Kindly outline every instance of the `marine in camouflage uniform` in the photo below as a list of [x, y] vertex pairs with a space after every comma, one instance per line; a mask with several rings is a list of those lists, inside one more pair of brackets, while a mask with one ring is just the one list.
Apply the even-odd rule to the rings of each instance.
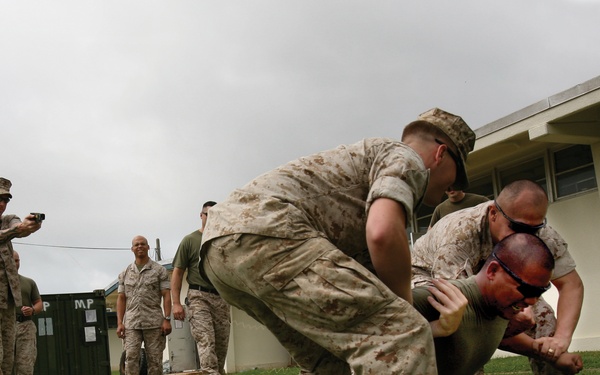
[[[132, 242], [132, 250], [136, 256], [136, 261], [127, 267], [119, 276], [117, 307], [117, 335], [124, 339], [124, 347], [126, 354], [125, 375], [139, 375], [140, 370], [139, 366], [142, 340], [144, 343], [148, 368], [148, 375], [159, 375], [163, 373], [162, 360], [166, 342], [166, 337], [171, 331], [170, 317], [171, 309], [170, 284], [167, 270], [161, 265], [151, 260], [148, 256], [149, 247], [146, 239], [141, 236], [135, 236]], [[161, 297], [163, 301], [164, 316], [161, 307]]]
[[[180, 244], [173, 260], [173, 271], [171, 283], [172, 288], [173, 314], [175, 319], [182, 320], [188, 317], [192, 335], [196, 343], [200, 368], [204, 373], [212, 375], [225, 374], [224, 366], [227, 353], [230, 333], [230, 305], [222, 299], [214, 288], [200, 277], [198, 266], [201, 241], [209, 209], [217, 203], [209, 201], [203, 204], [201, 215], [202, 227], [184, 237]], [[189, 286], [187, 294], [187, 312], [181, 303], [180, 294], [183, 276], [187, 269], [187, 275], [186, 280]]]
[[12, 197], [10, 190], [12, 183], [7, 179], [0, 177], [0, 290], [0, 375], [10, 375], [13, 367], [16, 323], [15, 318], [15, 305], [21, 305], [21, 294], [18, 273], [13, 257], [12, 239], [25, 237], [41, 228], [41, 223], [37, 223], [32, 215], [28, 215], [23, 222], [15, 215], [3, 215], [8, 203]]
[[[439, 204], [445, 190], [455, 182], [465, 183], [464, 159], [474, 145], [474, 134], [460, 117], [435, 109], [421, 115], [417, 124], [411, 123], [404, 129], [403, 142], [380, 138], [368, 139], [293, 161], [255, 179], [211, 209], [203, 240], [200, 269], [229, 303], [243, 310], [270, 330], [286, 348], [305, 373], [324, 374], [433, 374], [437, 373], [431, 331], [426, 321], [410, 304], [410, 256], [405, 226], [415, 207], [423, 201], [429, 205]], [[370, 248], [380, 279], [353, 258], [366, 248]], [[410, 133], [409, 129], [427, 129], [429, 133]], [[405, 269], [399, 273], [394, 265]]]
[[[508, 225], [508, 220], [503, 217], [493, 201], [488, 202], [447, 215], [425, 234], [414, 243], [412, 255], [413, 276], [412, 280], [413, 286], [424, 285], [433, 278], [455, 279], [468, 277], [477, 273], [484, 261], [491, 253], [494, 244], [505, 236], [514, 232]], [[535, 232], [548, 246], [555, 258], [555, 268], [552, 278], [553, 285], [558, 286], [560, 298], [568, 302], [575, 316], [574, 323], [570, 322], [569, 344], [578, 319], [583, 297], [583, 286], [575, 268], [575, 263], [567, 248], [566, 242], [552, 227], [546, 226]], [[528, 334], [533, 338], [551, 338], [557, 326], [552, 307], [541, 298], [534, 306], [536, 325]], [[546, 372], [541, 372], [537, 369], [538, 365], [532, 367], [535, 374], [555, 374], [553, 367], [545, 364], [548, 360], [553, 361], [568, 348], [568, 343], [562, 351], [549, 347], [550, 343], [546, 342], [541, 350], [547, 361], [538, 361]], [[513, 200], [521, 211], [541, 212], [541, 218], [536, 219], [538, 224], [544, 220], [547, 204], [547, 197], [544, 203], [535, 205], [526, 201], [524, 195]], [[561, 280], [574, 279], [582, 287], [573, 290], [563, 287]], [[513, 184], [525, 189], [535, 183], [528, 181], [518, 181]], [[506, 212], [512, 212], [511, 204], [507, 203], [501, 207]], [[541, 192], [545, 195], [541, 187], [535, 185]], [[503, 346], [511, 344], [503, 340]], [[494, 227], [490, 228], [490, 219]]]
[[[36, 336], [37, 330], [32, 317], [43, 310], [43, 303], [37, 285], [33, 279], [20, 275], [19, 276], [22, 300], [22, 306], [17, 306], [16, 313], [16, 319], [17, 323], [16, 330], [15, 356], [13, 374], [16, 375], [33, 375], [37, 355]], [[20, 267], [20, 258], [18, 253], [14, 250], [13, 255], [18, 271]]]

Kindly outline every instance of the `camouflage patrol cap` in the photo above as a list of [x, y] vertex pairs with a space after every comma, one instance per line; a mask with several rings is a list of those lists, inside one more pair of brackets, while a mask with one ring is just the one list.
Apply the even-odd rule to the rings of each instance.
[[11, 199], [12, 197], [12, 195], [10, 193], [10, 189], [12, 185], [12, 184], [9, 180], [2, 177], [0, 177], [0, 195], [8, 195]]
[[423, 113], [419, 116], [418, 120], [426, 121], [437, 127], [441, 130], [451, 139], [459, 153], [460, 159], [457, 164], [457, 174], [454, 186], [452, 187], [456, 190], [465, 190], [468, 186], [468, 179], [465, 164], [467, 160], [468, 153], [473, 150], [475, 141], [475, 134], [462, 118], [437, 108], [433, 108], [428, 111]]

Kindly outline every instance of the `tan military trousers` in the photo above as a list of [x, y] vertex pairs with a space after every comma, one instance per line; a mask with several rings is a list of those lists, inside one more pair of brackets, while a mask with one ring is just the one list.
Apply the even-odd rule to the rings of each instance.
[[230, 235], [213, 240], [203, 252], [201, 267], [225, 300], [244, 311], [267, 327], [278, 339], [302, 368], [312, 373], [337, 375], [348, 374], [395, 374], [428, 375], [437, 374], [433, 341], [428, 322], [408, 303], [397, 296], [374, 275], [356, 261], [339, 250], [326, 239], [316, 238], [305, 240], [278, 239], [253, 235]]

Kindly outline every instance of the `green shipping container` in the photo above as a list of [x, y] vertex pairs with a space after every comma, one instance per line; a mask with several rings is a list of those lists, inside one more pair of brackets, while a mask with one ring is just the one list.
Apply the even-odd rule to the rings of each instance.
[[111, 375], [109, 351], [107, 315], [104, 290], [96, 290], [91, 293], [41, 295], [45, 310], [40, 314], [35, 316], [34, 321], [37, 328], [37, 347], [38, 351], [34, 375]]

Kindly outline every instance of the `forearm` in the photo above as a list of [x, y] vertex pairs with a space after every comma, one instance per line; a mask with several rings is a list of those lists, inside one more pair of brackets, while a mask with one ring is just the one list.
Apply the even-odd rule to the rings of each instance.
[[173, 304], [181, 304], [181, 296], [180, 298], [182, 283], [183, 275], [185, 271], [180, 268], [175, 267], [172, 274], [171, 281], [171, 296]]
[[122, 326], [123, 322], [125, 313], [126, 305], [126, 300], [125, 296], [121, 293], [120, 292], [117, 298], [117, 324]]
[[582, 281], [574, 270], [573, 273], [559, 279], [567, 278], [566, 282], [558, 284], [559, 294], [557, 305], [557, 324], [554, 336], [566, 339], [570, 342], [579, 320], [583, 302], [584, 290]]
[[43, 303], [41, 299], [37, 299], [39, 300], [34, 301], [33, 307], [34, 313], [35, 315], [40, 314], [43, 310]]
[[372, 203], [367, 220], [366, 231], [366, 240], [372, 262], [378, 277], [398, 296], [412, 303], [411, 282], [411, 257], [405, 228], [406, 218], [403, 206], [397, 202], [386, 198], [379, 198]]
[[163, 292], [163, 309], [164, 313], [167, 317], [171, 315], [172, 302], [171, 301], [171, 295], [170, 290], [166, 290], [166, 292]]
[[0, 230], [0, 243], [5, 243], [15, 238], [21, 237], [20, 236], [20, 224], [21, 224], [20, 220], [12, 220], [10, 228], [2, 230]]
[[[410, 251], [407, 242], [403, 247], [401, 238], [395, 245], [391, 245], [385, 248], [380, 248], [370, 249], [373, 265], [379, 278], [398, 296], [412, 303], [411, 282], [411, 260]], [[406, 241], [406, 236], [403, 237]]]
[[536, 350], [535, 352], [533, 345], [534, 341], [535, 340], [528, 336], [524, 333], [519, 334], [508, 338], [504, 338], [501, 342], [499, 346], [500, 349], [529, 357], [540, 358]]

